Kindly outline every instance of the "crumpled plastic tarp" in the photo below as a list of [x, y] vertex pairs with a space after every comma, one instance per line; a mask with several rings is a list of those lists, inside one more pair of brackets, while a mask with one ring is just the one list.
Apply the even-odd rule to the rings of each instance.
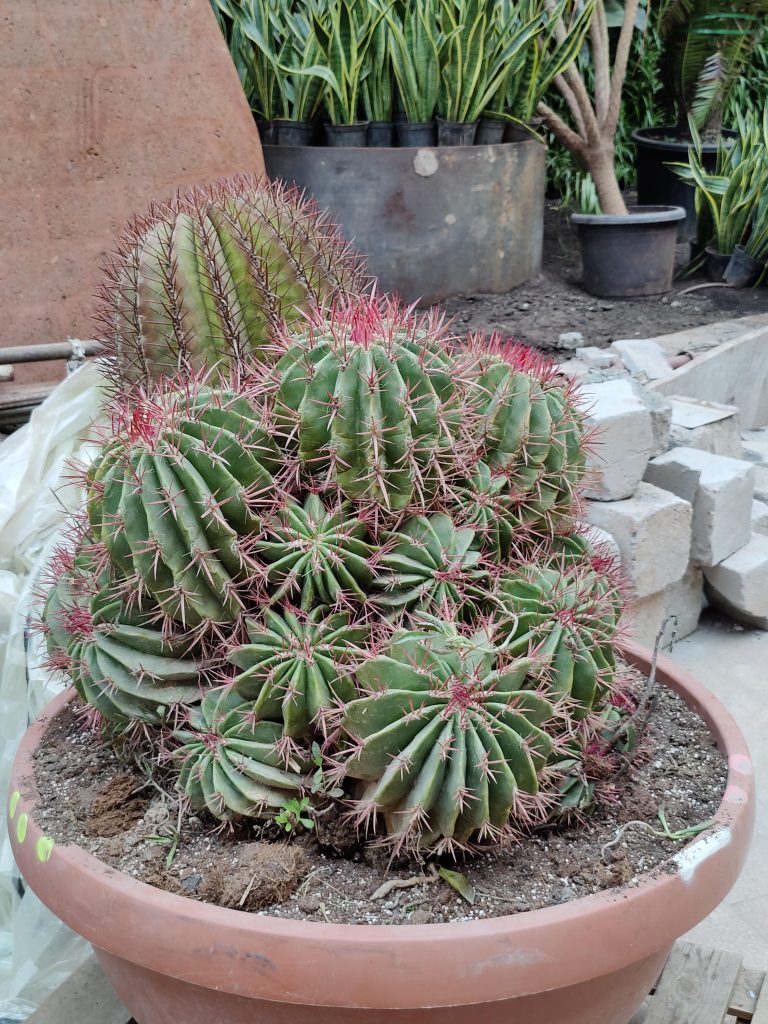
[[26, 726], [64, 685], [43, 668], [41, 637], [28, 631], [28, 620], [35, 606], [35, 593], [53, 547], [60, 541], [68, 510], [75, 508], [82, 498], [80, 488], [72, 479], [72, 461], [88, 464], [98, 449], [87, 437], [89, 425], [98, 417], [104, 394], [104, 381], [97, 362], [87, 363], [76, 370], [33, 412], [29, 422], [0, 444], [0, 797], [4, 811], [0, 816], [0, 1021], [22, 1021], [91, 954], [89, 945], [50, 913], [21, 882], [11, 852], [7, 831], [8, 782], [13, 756]]

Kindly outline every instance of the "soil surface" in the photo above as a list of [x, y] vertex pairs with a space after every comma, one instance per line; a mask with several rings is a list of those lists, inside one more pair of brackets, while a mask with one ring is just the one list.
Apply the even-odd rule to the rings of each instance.
[[[613, 887], [635, 885], [640, 873], [664, 869], [664, 862], [683, 847], [688, 837], [675, 841], [653, 834], [648, 826], [659, 829], [658, 810], [663, 807], [672, 830], [685, 830], [712, 818], [725, 786], [727, 768], [705, 724], [671, 691], [660, 687], [638, 752], [602, 788], [610, 798], [583, 819], [536, 832], [509, 849], [431, 864], [400, 857], [392, 859], [384, 849], [365, 845], [342, 819], [317, 818], [316, 830], [289, 838], [273, 824], [240, 826], [235, 832], [204, 816], [181, 817], [169, 783], [152, 781], [83, 731], [80, 719], [68, 708], [52, 722], [36, 760], [36, 779], [43, 803], [34, 815], [41, 828], [59, 843], [76, 843], [108, 864], [150, 884], [195, 899], [262, 914], [327, 922], [416, 924], [488, 918], [550, 906]], [[474, 904], [470, 905], [436, 874], [439, 866], [462, 873], [474, 889]], [[625, 670], [630, 690], [639, 695], [645, 681], [635, 670]]]
[[[581, 267], [577, 240], [567, 218], [555, 202], [547, 202], [542, 273], [537, 280], [500, 295], [485, 294], [447, 300], [440, 306], [456, 318], [456, 328], [462, 333], [470, 331], [492, 332], [496, 330], [539, 348], [557, 350], [560, 333], [581, 332], [584, 345], [604, 346], [615, 340], [634, 338], [650, 338], [713, 322], [768, 312], [768, 288], [738, 289], [708, 286], [684, 295], [685, 288], [706, 283], [702, 273], [678, 279], [670, 295], [633, 299], [599, 299], [586, 293], [580, 286]], [[690, 257], [689, 246], [678, 246], [678, 272], [683, 271]]]

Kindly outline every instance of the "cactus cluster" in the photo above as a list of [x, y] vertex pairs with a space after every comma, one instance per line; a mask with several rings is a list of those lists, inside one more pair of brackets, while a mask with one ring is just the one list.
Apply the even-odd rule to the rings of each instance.
[[[249, 187], [184, 198], [135, 238], [111, 295], [123, 386], [99, 456], [85, 475], [86, 503], [71, 554], [58, 560], [43, 616], [52, 667], [68, 673], [88, 711], [175, 766], [178, 786], [192, 806], [221, 819], [268, 818], [288, 799], [337, 800], [382, 841], [419, 850], [466, 848], [500, 840], [569, 806], [583, 806], [590, 792], [584, 753], [604, 735], [619, 685], [614, 651], [622, 594], [613, 566], [577, 529], [579, 485], [585, 470], [585, 429], [573, 388], [543, 359], [518, 345], [451, 335], [437, 313], [421, 316], [387, 298], [355, 294], [362, 274], [339, 243], [318, 244], [319, 226], [290, 193]], [[334, 788], [313, 784], [319, 772]]]

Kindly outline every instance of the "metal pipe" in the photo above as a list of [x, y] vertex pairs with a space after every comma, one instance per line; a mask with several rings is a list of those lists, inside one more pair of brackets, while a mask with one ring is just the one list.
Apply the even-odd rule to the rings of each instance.
[[70, 341], [20, 346], [0, 347], [0, 365], [63, 359], [68, 360], [81, 355], [92, 356], [100, 354], [103, 348], [100, 342], [93, 340], [86, 341]]

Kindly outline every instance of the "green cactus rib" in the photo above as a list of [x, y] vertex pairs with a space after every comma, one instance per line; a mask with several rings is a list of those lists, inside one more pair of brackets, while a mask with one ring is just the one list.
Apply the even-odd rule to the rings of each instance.
[[372, 303], [344, 319], [345, 313], [298, 338], [276, 365], [279, 383], [275, 409], [288, 435], [298, 435], [298, 453], [308, 472], [333, 480], [347, 498], [371, 502], [391, 511], [401, 510], [433, 489], [439, 463], [453, 460], [452, 424], [457, 422], [450, 359], [436, 338], [422, 337], [394, 307], [382, 307]]
[[485, 462], [478, 462], [472, 474], [468, 479], [458, 482], [454, 488], [457, 521], [474, 531], [479, 549], [488, 557], [497, 562], [506, 561], [518, 545], [525, 539], [527, 534], [519, 500], [512, 492], [509, 479], [506, 474], [493, 472]]
[[179, 196], [172, 203], [154, 206], [148, 217], [134, 222], [123, 237], [104, 286], [100, 317], [107, 345], [116, 356], [120, 374], [129, 381], [146, 383], [165, 376], [171, 381], [182, 371], [246, 369], [261, 360], [270, 359], [274, 333], [284, 321], [292, 322], [311, 309], [342, 294], [359, 294], [368, 285], [361, 256], [355, 255], [336, 229], [293, 189], [243, 178]]
[[295, 755], [285, 755], [279, 744], [282, 737], [281, 725], [276, 722], [256, 720], [250, 703], [231, 690], [218, 689], [207, 692], [199, 707], [190, 708], [188, 722], [172, 734], [180, 745], [174, 756], [181, 767], [177, 784], [197, 810], [205, 809], [220, 820], [264, 815], [281, 806], [290, 795], [299, 791], [304, 783], [304, 766]]
[[398, 613], [407, 610], [433, 612], [452, 610], [472, 612], [476, 601], [481, 600], [488, 585], [488, 575], [482, 564], [482, 553], [475, 549], [475, 532], [470, 528], [457, 529], [452, 519], [445, 513], [421, 516], [407, 520], [398, 530], [385, 534], [385, 542], [375, 560], [376, 572], [373, 585], [377, 592], [373, 603], [385, 612]]
[[252, 701], [254, 714], [261, 718], [282, 721], [285, 735], [294, 738], [305, 737], [321, 711], [352, 700], [357, 695], [350, 667], [362, 654], [369, 630], [365, 625], [351, 625], [349, 612], [328, 613], [328, 609], [319, 607], [306, 615], [287, 608], [276, 610], [265, 608], [262, 622], [248, 620], [247, 626], [250, 642], [229, 653], [228, 660], [243, 671], [234, 680], [234, 688], [243, 700]]
[[576, 719], [586, 717], [603, 699], [615, 673], [615, 655], [612, 641], [618, 628], [621, 606], [615, 583], [589, 566], [561, 567], [530, 565], [500, 577], [496, 596], [501, 615], [501, 632], [506, 635], [509, 651], [519, 653], [536, 648], [541, 664], [541, 679], [555, 698], [570, 697], [574, 703], [573, 714]]
[[273, 603], [293, 594], [299, 593], [301, 610], [308, 611], [314, 606], [366, 601], [373, 574], [368, 563], [372, 550], [367, 540], [368, 532], [366, 524], [352, 514], [352, 506], [345, 502], [326, 506], [317, 494], [310, 493], [301, 505], [292, 499], [264, 522], [264, 536], [255, 545], [257, 551], [268, 564], [268, 582], [277, 588], [269, 595]]
[[129, 430], [108, 445], [90, 473], [87, 502], [89, 522], [96, 539], [104, 544], [115, 566], [125, 575], [138, 574], [143, 586], [170, 617], [194, 627], [207, 620], [223, 622], [236, 620], [242, 609], [236, 586], [246, 575], [250, 537], [259, 528], [258, 510], [275, 502], [274, 473], [281, 464], [278, 450], [249, 401], [220, 392], [203, 389], [191, 398], [169, 395], [163, 407], [139, 406]]
[[91, 595], [87, 589], [88, 562], [77, 558], [72, 571], [62, 574], [50, 591], [43, 613], [43, 620], [47, 628], [47, 646], [51, 664], [67, 671], [79, 696], [114, 724], [126, 724], [134, 720], [158, 726], [166, 717], [170, 706], [199, 700], [205, 686], [200, 657], [190, 657], [189, 643], [181, 638], [169, 638], [155, 626], [151, 614], [128, 610], [124, 604], [99, 586], [104, 580], [95, 581]]
[[520, 793], [537, 794], [540, 775], [553, 749], [553, 741], [542, 728], [555, 712], [551, 703], [526, 685], [533, 663], [529, 658], [509, 658], [482, 634], [470, 639], [436, 630], [430, 638], [428, 625], [423, 631], [399, 634], [387, 654], [369, 659], [357, 668], [357, 683], [368, 694], [348, 704], [342, 726], [354, 744], [346, 774], [369, 783], [361, 803], [384, 813], [388, 832], [401, 842], [425, 847], [445, 839], [465, 845], [470, 839], [497, 836], [508, 824]]

